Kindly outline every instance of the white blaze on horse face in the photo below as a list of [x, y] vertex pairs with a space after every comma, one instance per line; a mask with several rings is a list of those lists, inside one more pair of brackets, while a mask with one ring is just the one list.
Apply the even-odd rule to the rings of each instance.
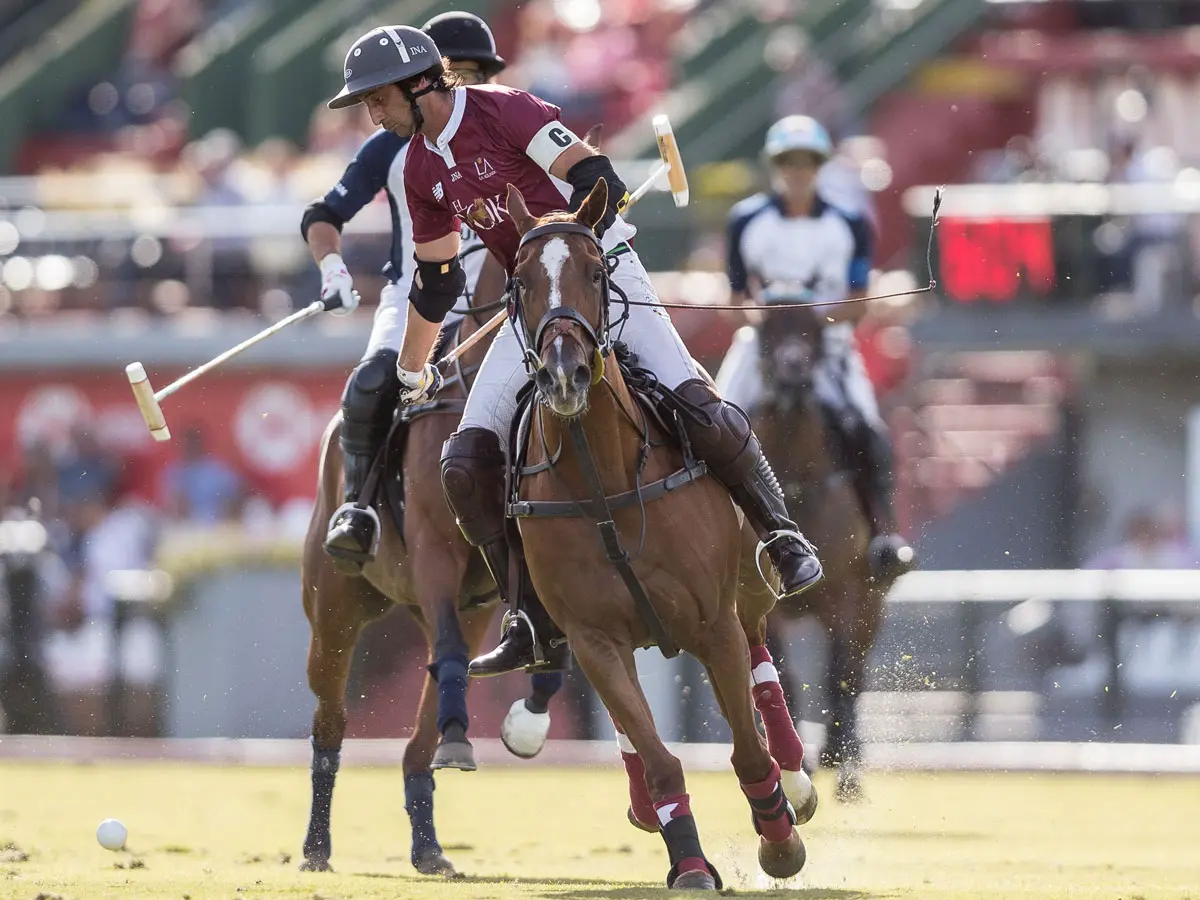
[[547, 241], [543, 248], [541, 260], [550, 285], [549, 296], [549, 307], [553, 310], [562, 306], [562, 296], [560, 280], [563, 266], [570, 255], [569, 247], [564, 239], [560, 237], [554, 237]]

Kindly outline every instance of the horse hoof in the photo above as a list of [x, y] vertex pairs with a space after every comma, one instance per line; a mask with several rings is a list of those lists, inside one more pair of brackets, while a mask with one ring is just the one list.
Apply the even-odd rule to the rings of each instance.
[[327, 858], [308, 858], [299, 866], [299, 870], [303, 872], [333, 872], [332, 866]]
[[670, 890], [717, 890], [716, 882], [713, 876], [708, 871], [698, 870], [690, 870], [679, 875], [671, 885]]
[[477, 767], [474, 757], [472, 745], [467, 741], [443, 741], [438, 744], [429, 767], [434, 770], [447, 768], [465, 771], [475, 771]]
[[431, 849], [413, 859], [413, 866], [420, 874], [434, 876], [443, 876], [449, 878], [458, 878], [459, 874], [452, 864], [445, 856], [440, 849]]
[[502, 724], [501, 731], [501, 738], [504, 745], [513, 755], [523, 759], [530, 759], [536, 757], [545, 745], [550, 725], [550, 716], [549, 712], [537, 713], [531, 712], [526, 706], [524, 699], [518, 699], [511, 706]]
[[660, 829], [657, 824], [652, 825], [641, 822], [636, 816], [631, 806], [627, 808], [627, 816], [628, 820], [635, 828], [648, 833], [658, 833]]
[[793, 828], [788, 838], [778, 842], [770, 842], [761, 837], [758, 855], [759, 864], [763, 872], [772, 878], [779, 879], [789, 878], [799, 873], [806, 863], [806, 849], [797, 831]]
[[865, 798], [861, 775], [858, 767], [852, 764], [844, 764], [838, 768], [835, 783], [835, 796], [840, 803], [855, 804], [862, 802]]
[[803, 825], [809, 822], [814, 816], [818, 803], [818, 797], [816, 789], [807, 773], [802, 770], [798, 771], [793, 771], [781, 769], [780, 773], [783, 790], [787, 798], [792, 804], [796, 813], [796, 825]]

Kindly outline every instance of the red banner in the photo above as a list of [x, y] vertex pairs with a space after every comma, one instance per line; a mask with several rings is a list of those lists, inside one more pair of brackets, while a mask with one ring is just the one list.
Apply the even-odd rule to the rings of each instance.
[[[121, 368], [111, 371], [58, 372], [45, 375], [6, 374], [0, 397], [0, 457], [12, 461], [5, 468], [10, 477], [18, 477], [22, 459], [30, 448], [40, 447], [56, 457], [70, 447], [72, 429], [81, 425], [122, 464], [122, 489], [156, 501], [160, 471], [179, 456], [179, 438], [192, 426], [202, 431], [208, 453], [237, 469], [251, 489], [275, 504], [315, 496], [319, 444], [323, 431], [338, 407], [348, 367], [298, 371], [218, 371], [185, 387], [161, 403], [173, 440], [159, 444], [152, 440]], [[183, 370], [152, 370], [151, 383], [161, 388], [182, 374]]]

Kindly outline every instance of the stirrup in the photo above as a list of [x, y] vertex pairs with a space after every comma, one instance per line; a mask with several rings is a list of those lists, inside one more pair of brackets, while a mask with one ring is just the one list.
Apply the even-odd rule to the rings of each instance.
[[372, 505], [363, 506], [356, 502], [346, 502], [335, 510], [330, 519], [329, 530], [333, 529], [343, 515], [351, 511], [360, 511], [366, 513], [372, 521], [374, 526], [372, 543], [367, 558], [374, 559], [377, 555], [381, 539], [382, 526], [377, 512]]
[[768, 538], [759, 542], [756, 548], [755, 557], [756, 567], [761, 578], [775, 596], [777, 601], [781, 598], [770, 586], [771, 584], [764, 571], [761, 562], [763, 552], [773, 543], [781, 538], [791, 537], [795, 539], [813, 556], [817, 556], [817, 547], [797, 530], [782, 529], [772, 533]]
[[506, 637], [509, 625], [514, 619], [522, 621], [529, 630], [532, 638], [534, 665], [543, 665], [545, 661], [538, 638], [537, 631], [527, 613], [523, 610], [506, 610], [501, 621], [501, 635]]
[[[532, 638], [533, 653], [535, 666], [545, 665], [546, 660], [542, 652], [541, 644], [538, 638], [538, 633], [531, 619], [525, 611], [519, 610], [506, 610], [501, 621], [501, 634], [506, 636], [509, 624], [515, 619], [522, 621], [529, 630]], [[566, 642], [568, 638], [564, 637], [552, 639], [549, 646], [553, 648]]]

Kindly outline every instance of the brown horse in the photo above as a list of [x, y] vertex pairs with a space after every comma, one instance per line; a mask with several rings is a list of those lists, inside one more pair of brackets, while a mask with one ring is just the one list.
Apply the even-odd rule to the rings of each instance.
[[631, 785], [630, 819], [637, 827], [661, 832], [670, 856], [669, 887], [715, 889], [721, 881], [701, 849], [681, 765], [660, 740], [636, 673], [633, 649], [655, 643], [668, 655], [684, 649], [703, 662], [733, 736], [732, 764], [748, 800], [760, 841], [759, 864], [773, 877], [789, 877], [802, 868], [806, 852], [794, 825], [811, 817], [817, 798], [805, 775], [799, 815], [788, 800], [778, 764], [767, 747], [800, 748], [789, 715], [776, 715], [783, 691], [769, 694], [766, 744], [755, 727], [753, 685], [771, 664], [749, 648], [746, 634], [762, 636], [773, 595], [757, 605], [738, 603], [738, 583], [749, 548], [728, 493], [692, 457], [685, 439], [679, 451], [648, 405], [637, 399], [614, 355], [606, 355], [609, 278], [594, 230], [607, 205], [607, 186], [601, 179], [575, 214], [555, 213], [535, 220], [517, 189], [510, 185], [506, 207], [522, 237], [514, 272], [515, 326], [529, 352], [536, 397], [516, 434], [517, 458], [510, 511], [518, 520], [531, 579], [548, 612], [565, 633], [579, 663], [616, 724]]
[[[438, 841], [433, 822], [433, 768], [476, 769], [472, 747], [466, 736], [469, 719], [466, 705], [467, 661], [477, 653], [496, 608], [497, 589], [480, 556], [466, 543], [444, 498], [439, 475], [440, 447], [459, 422], [470, 380], [489, 344], [486, 340], [468, 353], [435, 401], [404, 411], [404, 421], [392, 430], [387, 451], [376, 464], [384, 472], [377, 502], [382, 533], [375, 560], [364, 567], [362, 576], [343, 574], [323, 548], [327, 522], [341, 501], [340, 413], [332, 420], [323, 437], [317, 502], [309, 525], [302, 558], [303, 603], [312, 630], [307, 667], [309, 683], [318, 701], [313, 721], [312, 803], [302, 870], [329, 871], [332, 794], [346, 725], [345, 693], [355, 648], [363, 627], [397, 604], [407, 607], [423, 630], [431, 654], [413, 732], [406, 746], [403, 761], [406, 807], [412, 826], [411, 862], [422, 874], [455, 874]], [[531, 696], [514, 703], [502, 726], [502, 738], [511, 752], [526, 759], [539, 753], [549, 729], [548, 699], [562, 686], [561, 673], [533, 675]], [[503, 273], [489, 261], [476, 292], [478, 297], [498, 297]], [[501, 302], [471, 307], [456, 336], [462, 340], [478, 328], [482, 314], [501, 306]], [[390, 511], [403, 498], [403, 537]]]
[[[869, 523], [813, 388], [815, 366], [822, 359], [824, 316], [819, 307], [780, 308], [763, 313], [770, 327], [760, 328], [760, 364], [767, 392], [755, 415], [755, 427], [767, 455], [775, 461], [777, 476], [807, 535], [819, 549], [825, 572], [824, 582], [801, 596], [781, 604], [777, 614], [792, 618], [815, 614], [829, 636], [829, 658], [826, 673], [826, 740], [819, 758], [823, 766], [836, 767], [835, 796], [847, 802], [861, 799], [861, 743], [858, 731], [857, 700], [864, 687], [866, 662], [883, 619], [886, 597], [895, 578], [875, 578], [870, 571], [867, 550], [870, 537]], [[785, 670], [783, 676], [788, 692], [795, 698], [796, 686]], [[776, 302], [799, 299], [779, 294]]]

